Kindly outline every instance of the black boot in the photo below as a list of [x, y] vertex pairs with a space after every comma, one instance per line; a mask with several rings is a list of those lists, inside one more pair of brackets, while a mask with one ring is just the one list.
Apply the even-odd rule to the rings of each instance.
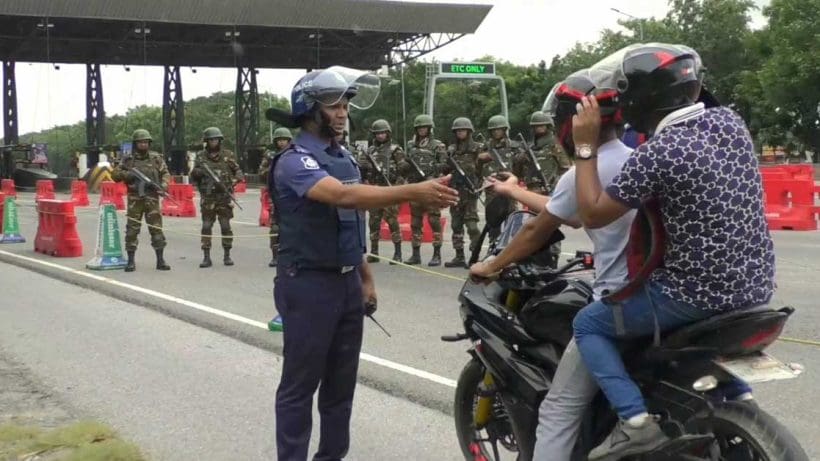
[[375, 256], [368, 255], [367, 258], [367, 262], [370, 263], [377, 263], [379, 262], [379, 258], [375, 257], [379, 254], [379, 250], [378, 248], [379, 242], [377, 241], [372, 241], [371, 244], [371, 249], [370, 253]]
[[157, 260], [156, 265], [156, 269], [159, 270], [163, 271], [167, 271], [171, 269], [169, 265], [165, 262], [163, 255], [164, 252], [163, 249], [156, 249], [155, 251]]
[[460, 250], [456, 250], [456, 256], [450, 261], [445, 262], [444, 266], [448, 268], [459, 267], [466, 267], [466, 263], [463, 249], [458, 249]]
[[203, 268], [207, 268], [212, 266], [212, 262], [210, 256], [210, 249], [203, 249], [203, 260], [198, 267]]
[[234, 264], [230, 256], [230, 251], [229, 247], [224, 249], [223, 264], [226, 266], [233, 266]]
[[401, 262], [402, 260], [402, 253], [401, 244], [399, 241], [398, 243], [394, 243], [394, 253], [391, 263], [390, 261], [390, 265], [395, 265], [396, 262]]
[[416, 265], [421, 263], [420, 251], [420, 247], [413, 247], [412, 250], [412, 256], [407, 260], [403, 263], [410, 265]]
[[428, 261], [428, 266], [433, 267], [440, 266], [441, 264], [441, 255], [440, 251], [441, 247], [439, 246], [434, 246], [434, 251], [433, 256], [429, 262]]
[[126, 272], [131, 272], [135, 271], [135, 251], [127, 251], [127, 262], [126, 266], [124, 270]]
[[278, 262], [277, 259], [277, 249], [272, 249], [271, 252], [272, 256], [271, 260], [268, 265], [270, 266], [268, 267], [276, 267]]

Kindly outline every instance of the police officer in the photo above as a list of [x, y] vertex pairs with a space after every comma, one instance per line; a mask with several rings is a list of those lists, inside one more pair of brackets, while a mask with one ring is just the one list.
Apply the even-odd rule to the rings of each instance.
[[[274, 299], [285, 324], [282, 375], [276, 398], [276, 424], [278, 459], [284, 461], [307, 460], [310, 436], [313, 394], [321, 383], [318, 406], [320, 417], [321, 437], [314, 460], [340, 460], [346, 455], [349, 445], [349, 424], [357, 372], [366, 302], [370, 313], [375, 310], [376, 293], [372, 274], [364, 258], [366, 240], [363, 210], [383, 208], [408, 201], [441, 207], [457, 202], [457, 192], [443, 185], [447, 178], [391, 187], [362, 185], [356, 159], [334, 140], [346, 127], [349, 103], [359, 108], [369, 108], [367, 101], [355, 98], [364, 76], [356, 77], [349, 69], [334, 67], [323, 71], [312, 71], [301, 78], [291, 92], [292, 114], [269, 108], [267, 118], [284, 125], [301, 128], [300, 133], [287, 150], [274, 159], [269, 186], [280, 225], [280, 245], [276, 278], [274, 282]], [[379, 93], [362, 91], [362, 98]]]
[[[268, 182], [268, 176], [272, 160], [275, 156], [280, 154], [290, 144], [292, 137], [290, 130], [284, 127], [279, 127], [273, 133], [273, 150], [269, 150], [265, 155], [260, 165], [258, 174], [260, 183], [265, 187]], [[272, 202], [271, 200], [270, 221], [270, 246], [272, 257], [268, 267], [275, 267], [277, 263], [278, 241], [278, 236], [279, 228], [272, 207]]]
[[212, 230], [215, 220], [219, 221], [222, 238], [223, 256], [223, 264], [231, 267], [234, 263], [230, 256], [233, 241], [230, 220], [233, 216], [233, 204], [231, 198], [234, 185], [243, 179], [243, 175], [233, 153], [222, 146], [223, 136], [220, 129], [216, 127], [208, 127], [203, 132], [204, 149], [197, 154], [191, 176], [197, 186], [201, 196], [200, 207], [202, 217], [201, 246], [203, 253], [203, 260], [198, 267], [203, 268], [212, 267], [210, 256]]
[[[433, 120], [431, 116], [426, 114], [420, 114], [414, 120], [415, 137], [409, 142], [408, 155], [422, 171], [423, 177], [408, 164], [404, 175], [409, 181], [416, 182], [440, 176], [446, 154], [446, 145], [432, 136]], [[441, 214], [439, 209], [426, 207], [418, 203], [411, 203], [412, 256], [405, 263], [411, 265], [421, 264], [420, 250], [422, 239], [424, 214], [428, 215], [428, 222], [433, 233], [433, 256], [427, 266], [439, 266], [441, 262], [442, 231], [441, 226]]]
[[[135, 257], [142, 220], [144, 216], [156, 255], [156, 269], [165, 271], [170, 269], [163, 256], [166, 241], [162, 229], [162, 219], [158, 189], [167, 190], [170, 175], [162, 155], [150, 149], [152, 138], [146, 129], [136, 129], [132, 135], [132, 154], [124, 159], [112, 172], [112, 179], [117, 182], [126, 182], [128, 191], [127, 198], [128, 203], [125, 242], [128, 261], [124, 271], [129, 272], [135, 271]], [[149, 180], [149, 185], [132, 170], [137, 170]]]
[[478, 195], [471, 187], [479, 187], [480, 179], [477, 173], [479, 166], [479, 156], [486, 150], [484, 145], [473, 140], [472, 135], [474, 129], [471, 120], [465, 117], [459, 117], [454, 120], [451, 128], [455, 138], [454, 143], [448, 146], [447, 154], [466, 174], [467, 178], [463, 178], [455, 172], [451, 166], [447, 165], [445, 170], [453, 174], [451, 184], [459, 193], [460, 198], [459, 203], [450, 207], [452, 241], [456, 255], [451, 261], [445, 262], [445, 267], [467, 267], [464, 252], [464, 231], [465, 225], [470, 239], [471, 248], [475, 245], [479, 236], [477, 206]]
[[[365, 181], [369, 184], [384, 186], [388, 185], [385, 175], [390, 184], [397, 184], [400, 179], [400, 172], [406, 169], [403, 150], [399, 145], [392, 143], [392, 131], [388, 122], [383, 119], [378, 119], [372, 123], [370, 131], [373, 137], [373, 144], [368, 147], [367, 155], [363, 154], [359, 157], [359, 164]], [[394, 245], [393, 261], [401, 262], [401, 236], [398, 218], [399, 205], [369, 210], [369, 222], [371, 249], [373, 255], [379, 255], [380, 228], [382, 219], [386, 221], [391, 233], [391, 239]], [[380, 260], [373, 256], [368, 256], [368, 262], [376, 263]]]
[[552, 118], [541, 111], [536, 111], [531, 115], [530, 124], [533, 140], [530, 144], [530, 148], [539, 164], [542, 172], [548, 183], [544, 184], [527, 152], [518, 153], [513, 160], [513, 173], [525, 182], [527, 189], [542, 195], [547, 195], [551, 192], [558, 180], [572, 165], [570, 158], [566, 153], [555, 141], [553, 132], [554, 126]]

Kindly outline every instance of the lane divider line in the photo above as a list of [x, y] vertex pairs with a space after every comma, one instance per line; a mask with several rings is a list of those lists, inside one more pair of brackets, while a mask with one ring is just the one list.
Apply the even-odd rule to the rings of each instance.
[[[250, 326], [268, 330], [266, 323], [254, 320], [202, 304], [157, 291], [83, 271], [38, 259], [0, 250], [2, 255], [55, 269], [147, 295], [162, 300], [172, 302], [203, 312]], [[383, 367], [452, 388], [456, 388], [456, 381], [433, 373], [369, 354], [361, 351], [359, 359]]]

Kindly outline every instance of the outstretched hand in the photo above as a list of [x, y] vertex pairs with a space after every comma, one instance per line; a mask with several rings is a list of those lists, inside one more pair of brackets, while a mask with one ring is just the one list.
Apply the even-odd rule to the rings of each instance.
[[444, 208], [458, 203], [458, 192], [448, 186], [451, 176], [451, 175], [425, 181], [414, 185], [416, 188], [415, 192], [416, 198], [414, 201], [434, 207], [439, 208]]

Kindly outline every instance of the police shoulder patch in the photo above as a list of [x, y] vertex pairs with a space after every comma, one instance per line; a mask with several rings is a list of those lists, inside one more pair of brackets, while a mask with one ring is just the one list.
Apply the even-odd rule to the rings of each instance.
[[312, 157], [308, 156], [303, 156], [302, 155], [301, 160], [305, 169], [312, 170], [317, 170], [319, 169], [319, 165], [317, 161]]

